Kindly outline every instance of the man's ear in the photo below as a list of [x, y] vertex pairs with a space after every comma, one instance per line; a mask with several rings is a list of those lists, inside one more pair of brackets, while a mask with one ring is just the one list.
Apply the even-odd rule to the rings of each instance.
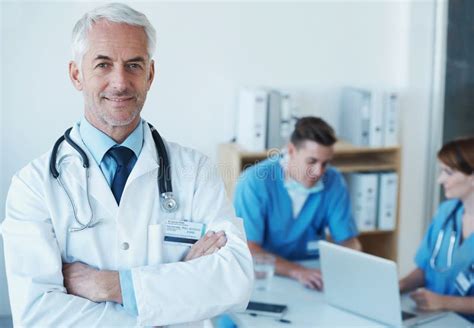
[[149, 90], [154, 79], [155, 73], [154, 60], [151, 60], [150, 65], [149, 73], [147, 81], [148, 87], [147, 89]]
[[80, 69], [75, 61], [70, 61], [69, 64], [69, 76], [74, 86], [78, 91], [83, 91], [82, 76], [80, 72]]
[[295, 145], [291, 142], [289, 142], [288, 145], [287, 150], [288, 148], [288, 153], [291, 159], [292, 156], [293, 157], [297, 150]]

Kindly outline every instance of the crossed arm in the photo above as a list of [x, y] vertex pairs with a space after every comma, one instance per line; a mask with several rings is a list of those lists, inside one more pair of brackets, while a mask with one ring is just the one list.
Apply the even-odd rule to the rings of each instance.
[[[105, 264], [102, 254], [96, 254], [97, 259], [89, 263], [111, 269], [131, 267], [130, 274], [135, 294], [138, 316], [131, 315], [120, 304], [122, 296], [117, 272], [96, 270], [86, 265], [75, 264], [63, 266], [62, 260], [67, 258], [67, 221], [62, 218], [66, 204], [62, 204], [58, 199], [56, 182], [51, 180], [43, 162], [34, 163], [13, 177], [6, 204], [6, 218], [1, 225], [4, 244], [5, 262], [13, 321], [16, 326], [40, 325], [45, 326], [157, 326], [200, 321], [229, 310], [239, 310], [245, 307], [250, 296], [253, 277], [251, 259], [241, 221], [236, 217], [227, 199], [222, 181], [211, 165], [204, 157], [199, 163], [195, 181], [191, 181], [193, 192], [193, 201], [188, 205], [193, 218], [206, 218], [206, 225], [214, 231], [225, 230], [227, 241], [224, 247], [210, 256], [202, 256], [212, 253], [218, 246], [208, 248], [204, 251], [196, 246], [189, 253], [185, 261], [155, 265], [147, 265], [146, 255], [137, 261], [122, 261], [123, 265]], [[146, 219], [142, 219], [140, 229], [147, 229]], [[153, 183], [148, 187], [154, 191], [157, 186]], [[94, 234], [100, 235], [99, 230], [93, 230]]]
[[[62, 269], [64, 280], [64, 285], [68, 294], [82, 297], [97, 303], [111, 301], [122, 305], [122, 295], [118, 271], [104, 270], [99, 270], [80, 262], [75, 262], [70, 264], [64, 264]], [[216, 233], [210, 231], [194, 244], [184, 259], [184, 261], [189, 261], [207, 255], [213, 254], [226, 244], [227, 239], [223, 230]]]

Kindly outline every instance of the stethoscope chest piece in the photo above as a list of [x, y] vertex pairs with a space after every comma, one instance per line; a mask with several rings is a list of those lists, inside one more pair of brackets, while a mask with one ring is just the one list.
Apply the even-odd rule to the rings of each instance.
[[175, 212], [178, 208], [178, 204], [174, 197], [173, 193], [171, 192], [166, 192], [161, 194], [161, 205], [164, 211], [169, 212], [167, 213]]

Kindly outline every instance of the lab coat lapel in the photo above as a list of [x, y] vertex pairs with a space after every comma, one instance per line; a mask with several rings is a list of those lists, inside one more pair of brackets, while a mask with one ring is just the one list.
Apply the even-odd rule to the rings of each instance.
[[[79, 126], [76, 124], [72, 130], [70, 135], [74, 142], [78, 144], [88, 156], [90, 166], [88, 171], [89, 175], [88, 180], [89, 186], [87, 187], [83, 168], [81, 162], [78, 160], [73, 161], [68, 167], [68, 171], [70, 172], [70, 176], [81, 186], [84, 191], [84, 196], [87, 189], [90, 195], [95, 199], [114, 217], [116, 217], [118, 210], [118, 205], [108, 184], [100, 168], [95, 161], [79, 135]], [[74, 149], [67, 144], [67, 152], [69, 152], [75, 156], [77, 156]]]
[[[145, 174], [147, 174], [154, 170], [157, 170], [159, 165], [157, 158], [157, 153], [154, 141], [152, 137], [150, 129], [148, 128], [148, 124], [144, 121], [144, 143], [138, 159], [134, 167], [129, 176], [125, 187], [124, 192], [125, 193], [127, 189], [127, 186], [131, 184], [137, 179]], [[158, 186], [156, 183], [156, 189]]]

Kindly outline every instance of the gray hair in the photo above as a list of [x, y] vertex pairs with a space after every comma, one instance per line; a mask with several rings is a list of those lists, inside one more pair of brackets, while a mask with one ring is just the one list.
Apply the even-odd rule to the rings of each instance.
[[106, 5], [98, 7], [86, 13], [76, 24], [73, 30], [72, 37], [72, 49], [73, 57], [80, 67], [84, 55], [88, 49], [87, 35], [93, 24], [103, 19], [116, 23], [122, 23], [135, 26], [143, 27], [147, 38], [147, 51], [150, 60], [152, 58], [156, 44], [156, 31], [143, 13], [139, 12], [124, 4], [118, 3], [111, 3]]

